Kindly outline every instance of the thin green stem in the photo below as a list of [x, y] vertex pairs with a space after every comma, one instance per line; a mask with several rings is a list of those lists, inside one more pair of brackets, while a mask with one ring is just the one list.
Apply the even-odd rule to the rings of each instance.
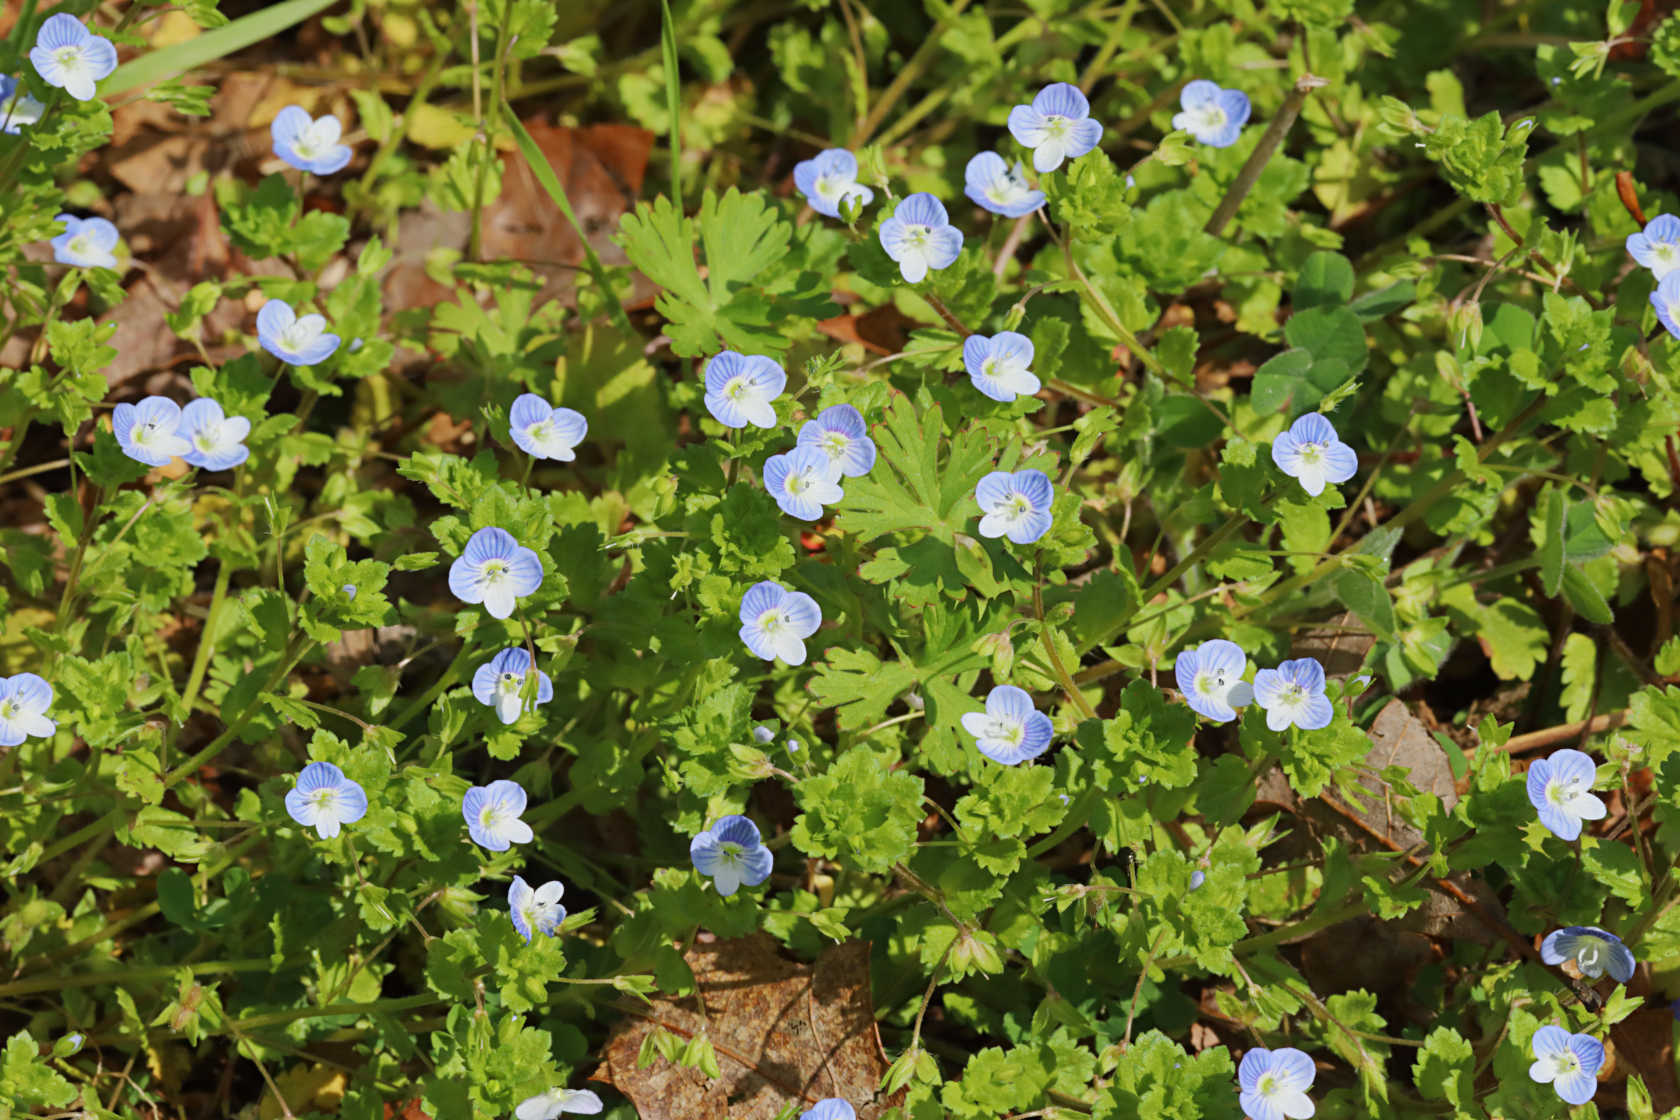
[[179, 719], [182, 724], [190, 717], [215, 646], [222, 611], [225, 606], [232, 566], [225, 558], [219, 562], [210, 605], [193, 663], [182, 696]]

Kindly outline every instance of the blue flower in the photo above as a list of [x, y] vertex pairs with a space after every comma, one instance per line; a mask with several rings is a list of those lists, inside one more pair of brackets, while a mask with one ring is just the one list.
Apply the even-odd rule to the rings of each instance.
[[1326, 678], [1322, 667], [1316, 659], [1310, 658], [1283, 661], [1276, 669], [1263, 669], [1256, 673], [1252, 687], [1255, 700], [1266, 713], [1267, 726], [1274, 731], [1283, 731], [1292, 724], [1304, 730], [1317, 730], [1329, 725], [1333, 717], [1333, 709], [1325, 694]]
[[999, 471], [989, 473], [979, 481], [975, 495], [983, 515], [978, 526], [979, 535], [988, 538], [1004, 536], [1016, 544], [1029, 544], [1041, 538], [1052, 526], [1051, 506], [1053, 498], [1052, 483], [1042, 471], [1030, 469], [1011, 473]]
[[1041, 389], [1041, 380], [1028, 369], [1034, 358], [1034, 346], [1027, 336], [1011, 331], [1003, 331], [993, 336], [969, 335], [963, 344], [963, 361], [974, 387], [987, 397], [1002, 402], [1011, 402], [1019, 396], [1031, 396]]
[[56, 723], [45, 714], [55, 698], [50, 683], [34, 673], [25, 672], [9, 677], [0, 677], [0, 747], [14, 747], [23, 743], [27, 737], [50, 737], [56, 732]]
[[1659, 320], [1672, 336], [1680, 339], [1680, 271], [1669, 273], [1660, 280], [1649, 298], [1651, 303], [1656, 310]]
[[524, 647], [515, 646], [504, 649], [476, 669], [472, 681], [472, 693], [479, 702], [493, 707], [502, 724], [512, 724], [522, 712], [521, 694], [530, 673], [536, 676], [536, 695], [532, 707], [549, 702], [555, 695], [551, 679], [541, 671], [534, 669], [531, 655]]
[[1565, 748], [1531, 764], [1526, 775], [1526, 790], [1542, 824], [1561, 839], [1574, 842], [1580, 836], [1583, 820], [1601, 820], [1608, 813], [1604, 802], [1590, 792], [1596, 777], [1596, 767], [1589, 756], [1577, 750]]
[[65, 224], [67, 230], [49, 240], [57, 263], [83, 268], [101, 267], [115, 269], [119, 262], [112, 251], [120, 240], [119, 232], [109, 220], [96, 217], [81, 219], [67, 213], [59, 213], [54, 219]]
[[773, 741], [775, 737], [775, 733], [770, 727], [763, 725], [759, 725], [752, 728], [752, 735], [755, 741], [761, 745], [767, 745]]
[[160, 396], [148, 396], [136, 404], [121, 403], [116, 406], [112, 418], [113, 432], [123, 452], [132, 459], [151, 466], [164, 466], [177, 456], [186, 456], [194, 450], [192, 444], [178, 433], [182, 412], [175, 402]]
[[1012, 218], [1022, 217], [1041, 207], [1046, 199], [1044, 192], [1029, 188], [1019, 161], [1011, 166], [995, 153], [981, 152], [972, 157], [965, 168], [965, 195], [986, 211]]
[[1311, 412], [1296, 419], [1288, 430], [1275, 437], [1271, 445], [1271, 453], [1274, 463], [1286, 474], [1297, 479], [1309, 495], [1316, 496], [1322, 493], [1327, 483], [1341, 484], [1357, 473], [1358, 457], [1350, 446], [1340, 441], [1332, 424], [1318, 412]]
[[801, 1113], [799, 1120], [856, 1120], [856, 1114], [852, 1104], [841, 1098], [824, 1098], [811, 1108]]
[[1189, 890], [1194, 891], [1198, 889], [1204, 884], [1206, 876], [1204, 870], [1198, 869], [1192, 871], [1189, 880]]
[[178, 432], [190, 444], [191, 450], [180, 455], [188, 464], [208, 470], [224, 470], [240, 465], [248, 459], [249, 451], [242, 441], [248, 436], [252, 426], [250, 420], [240, 416], [226, 417], [220, 405], [213, 399], [201, 398], [190, 401], [181, 413]]
[[339, 767], [331, 763], [319, 761], [306, 765], [297, 777], [295, 787], [285, 795], [285, 804], [289, 817], [305, 828], [314, 827], [322, 839], [336, 837], [344, 824], [353, 823], [365, 817], [369, 804], [365, 792], [359, 784], [347, 778]]
[[326, 319], [320, 314], [309, 314], [299, 317], [293, 309], [282, 300], [270, 298], [258, 312], [257, 323], [259, 344], [271, 354], [289, 364], [303, 366], [319, 364], [332, 355], [340, 345], [341, 337], [326, 331]]
[[1614, 980], [1626, 984], [1631, 978], [1636, 966], [1635, 956], [1617, 936], [1597, 927], [1569, 926], [1555, 931], [1546, 936], [1541, 945], [1542, 960], [1549, 965], [1560, 965], [1570, 960], [1582, 976], [1595, 980], [1608, 972]]
[[1039, 173], [1054, 171], [1066, 159], [1076, 158], [1093, 150], [1101, 139], [1103, 125], [1089, 118], [1090, 108], [1086, 96], [1074, 85], [1058, 82], [1047, 85], [1036, 95], [1031, 105], [1014, 105], [1008, 116], [1008, 127], [1015, 140], [1033, 150], [1033, 166]]
[[512, 924], [527, 944], [531, 943], [534, 931], [550, 936], [556, 935], [567, 914], [565, 907], [559, 903], [565, 889], [560, 881], [552, 880], [534, 890], [521, 876], [515, 875], [508, 890], [508, 900]]
[[536, 458], [575, 461], [575, 447], [587, 436], [588, 422], [580, 412], [567, 408], [555, 408], [537, 394], [523, 393], [516, 398], [509, 411], [510, 437], [522, 450]]
[[744, 355], [733, 351], [723, 351], [708, 361], [704, 376], [706, 391], [704, 401], [708, 410], [717, 421], [729, 428], [741, 428], [750, 423], [761, 428], [773, 428], [778, 420], [772, 402], [783, 390], [787, 380], [785, 371], [769, 357]]
[[1036, 757], [1046, 749], [1053, 737], [1053, 726], [1049, 717], [1035, 709], [1031, 696], [1023, 689], [1010, 685], [998, 685], [991, 690], [985, 703], [985, 713], [969, 712], [962, 715], [961, 722], [965, 730], [976, 738], [978, 750], [987, 757], [1004, 765], [1015, 765]]
[[0, 75], [0, 131], [18, 136], [22, 127], [37, 123], [45, 111], [45, 105], [31, 96], [19, 81], [8, 75]]
[[813, 598], [802, 592], [791, 592], [774, 581], [762, 581], [750, 587], [743, 597], [739, 610], [740, 628], [738, 632], [742, 641], [753, 654], [766, 660], [779, 659], [789, 665], [802, 665], [806, 656], [804, 640], [817, 632], [822, 620], [820, 608]]
[[586, 1090], [569, 1090], [562, 1087], [555, 1087], [537, 1095], [525, 1099], [515, 1109], [516, 1120], [557, 1120], [563, 1113], [588, 1114], [599, 1114], [603, 1109], [603, 1103], [594, 1092]]
[[346, 166], [353, 154], [348, 146], [339, 143], [343, 125], [330, 113], [316, 119], [300, 106], [292, 105], [281, 109], [271, 124], [272, 149], [274, 154], [293, 168], [323, 176], [335, 173]]
[[860, 412], [851, 405], [842, 404], [828, 407], [802, 426], [797, 436], [797, 447], [812, 447], [823, 453], [841, 476], [851, 477], [865, 476], [872, 468], [877, 456], [876, 446], [867, 434], [867, 426]]
[[869, 204], [873, 198], [873, 191], [857, 182], [858, 164], [854, 155], [846, 149], [825, 149], [813, 158], [796, 163], [793, 173], [795, 185], [815, 211], [829, 217], [839, 217], [839, 204], [847, 198], [855, 199], [860, 207]]
[[472, 840], [490, 851], [505, 851], [514, 843], [529, 843], [533, 837], [532, 829], [519, 818], [527, 805], [527, 794], [517, 782], [503, 779], [490, 782], [487, 786], [472, 786], [463, 798], [462, 812]]
[[1174, 128], [1188, 131], [1199, 141], [1212, 147], [1225, 148], [1235, 143], [1251, 112], [1249, 98], [1239, 90], [1222, 88], [1212, 81], [1199, 79], [1188, 83], [1181, 92], [1182, 111], [1174, 116], [1172, 123]]
[[1658, 281], [1680, 268], [1680, 219], [1663, 213], [1651, 218], [1642, 231], [1628, 236], [1625, 243], [1627, 251], [1639, 264], [1651, 270]]
[[796, 446], [791, 452], [770, 456], [764, 463], [762, 473], [766, 488], [785, 514], [804, 520], [817, 520], [823, 516], [823, 505], [840, 502], [845, 496], [838, 482], [839, 470], [824, 450], [808, 446]]
[[741, 885], [755, 886], [767, 879], [772, 869], [773, 855], [762, 843], [759, 829], [746, 816], [729, 815], [720, 819], [709, 829], [701, 832], [691, 840], [690, 853], [694, 867], [702, 876], [711, 876], [719, 894], [726, 897], [733, 895]]
[[545, 578], [542, 564], [536, 552], [519, 544], [512, 535], [501, 529], [491, 527], [478, 529], [469, 539], [462, 553], [451, 565], [448, 580], [451, 592], [465, 603], [482, 603], [493, 618], [504, 619], [511, 615], [518, 599], [534, 593]]
[[1572, 1105], [1584, 1104], [1595, 1095], [1597, 1084], [1596, 1074], [1606, 1058], [1602, 1043], [1587, 1034], [1573, 1034], [1556, 1025], [1545, 1025], [1536, 1030], [1531, 1040], [1531, 1051], [1536, 1059], [1529, 1069], [1529, 1078], [1539, 1084], [1551, 1083], [1561, 1099]]
[[880, 243], [888, 256], [899, 264], [903, 279], [911, 284], [921, 282], [930, 270], [944, 269], [953, 263], [961, 252], [963, 240], [961, 232], [950, 225], [944, 206], [932, 194], [921, 192], [906, 196], [897, 206], [892, 216], [884, 221], [879, 228]]
[[1254, 1047], [1245, 1053], [1238, 1070], [1240, 1107], [1251, 1120], [1303, 1120], [1314, 1115], [1315, 1106], [1306, 1093], [1314, 1081], [1316, 1070], [1310, 1057], [1298, 1048], [1286, 1047], [1275, 1050]]
[[40, 27], [30, 58], [41, 78], [49, 85], [63, 89], [75, 100], [88, 101], [94, 97], [96, 83], [110, 74], [117, 66], [117, 51], [109, 40], [93, 34], [72, 15], [60, 13], [50, 16]]
[[1236, 719], [1235, 709], [1254, 702], [1254, 687], [1242, 679], [1247, 663], [1246, 653], [1236, 643], [1223, 639], [1212, 639], [1195, 648], [1181, 651], [1175, 660], [1174, 667], [1177, 686], [1192, 710], [1218, 724]]

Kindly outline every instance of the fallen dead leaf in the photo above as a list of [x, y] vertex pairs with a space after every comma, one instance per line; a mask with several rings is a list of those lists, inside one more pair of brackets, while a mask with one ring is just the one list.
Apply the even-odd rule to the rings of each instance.
[[[633, 1011], [613, 1032], [602, 1065], [591, 1075], [629, 1097], [644, 1120], [770, 1120], [790, 1104], [802, 1111], [824, 1097], [843, 1097], [867, 1120], [902, 1102], [902, 1095], [877, 1097], [877, 1087], [887, 1068], [876, 1027], [871, 1000], [868, 943], [853, 941], [827, 951], [812, 967], [782, 958], [770, 936], [757, 934], [747, 938], [694, 945], [685, 958], [694, 973], [707, 1016], [700, 1016], [695, 996], [657, 1000], [645, 1010]], [[660, 1058], [644, 1070], [636, 1065], [643, 1040], [658, 1028], [687, 1039], [702, 1034], [711, 1039], [721, 1073], [719, 1079]]]

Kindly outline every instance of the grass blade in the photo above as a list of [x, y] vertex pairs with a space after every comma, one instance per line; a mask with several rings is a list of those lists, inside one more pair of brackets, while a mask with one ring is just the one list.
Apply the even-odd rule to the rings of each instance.
[[681, 210], [682, 201], [680, 120], [680, 84], [675, 31], [668, 0], [661, 0], [662, 14], [662, 31], [661, 38], [668, 113], [670, 121], [669, 146], [671, 165], [670, 173], [672, 197]]
[[332, 5], [337, 0], [286, 0], [184, 41], [147, 54], [122, 65], [100, 84], [100, 95], [105, 96], [149, 86], [179, 75], [278, 34]]
[[607, 299], [611, 316], [615, 323], [624, 329], [630, 329], [629, 320], [606, 274], [605, 267], [591, 245], [572, 208], [564, 188], [547, 159], [508, 103], [504, 100], [502, 108], [520, 151], [533, 173], [576, 232], [585, 253], [588, 271]]

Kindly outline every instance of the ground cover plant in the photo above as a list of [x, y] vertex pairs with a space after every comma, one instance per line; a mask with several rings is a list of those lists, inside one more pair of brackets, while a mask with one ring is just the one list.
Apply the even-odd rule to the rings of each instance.
[[614, 3], [608, 1], [21, 3], [0, 13], [0, 860], [0, 1117], [336, 1117], [1177, 1118], [1680, 1116], [1680, 651], [1673, 592], [1680, 575], [1680, 196], [1670, 142], [1680, 95], [1680, 20], [1664, 3], [1413, 0], [990, 0]]

